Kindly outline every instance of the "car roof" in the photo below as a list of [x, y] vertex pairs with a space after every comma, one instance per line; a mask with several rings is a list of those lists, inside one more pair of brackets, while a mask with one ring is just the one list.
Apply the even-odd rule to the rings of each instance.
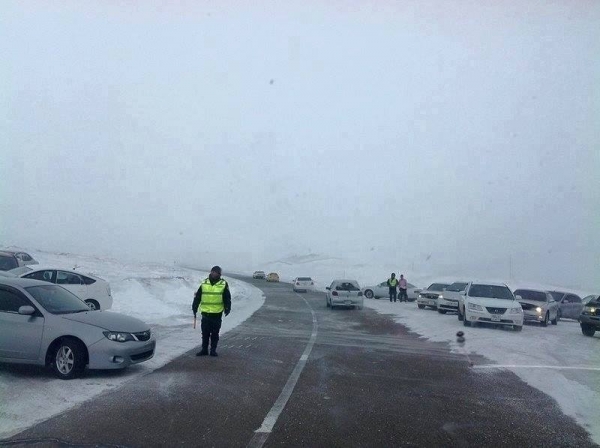
[[504, 283], [496, 281], [487, 281], [483, 280], [479, 281], [473, 281], [468, 283], [479, 285], [494, 286], [496, 286], [509, 287]]
[[6, 285], [16, 287], [20, 287], [22, 288], [30, 286], [48, 285], [50, 283], [38, 280], [21, 278], [17, 277], [13, 278], [7, 277], [0, 277], [0, 285]]
[[533, 288], [518, 288], [513, 291], [528, 291], [537, 292], [550, 293], [549, 291], [541, 289]]
[[353, 282], [358, 283], [358, 281], [354, 279], [336, 279], [332, 281], [335, 282]]

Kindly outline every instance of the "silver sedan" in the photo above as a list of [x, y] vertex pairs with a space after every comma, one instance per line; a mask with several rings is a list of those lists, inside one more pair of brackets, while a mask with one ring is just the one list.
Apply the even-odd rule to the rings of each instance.
[[63, 380], [78, 377], [87, 366], [91, 369], [119, 369], [153, 358], [156, 341], [148, 325], [137, 319], [120, 314], [104, 311], [93, 311], [79, 298], [60, 286], [40, 281], [20, 278], [11, 279], [2, 277], [0, 281], [0, 362], [44, 365], [52, 367], [56, 375]]
[[537, 322], [546, 327], [550, 321], [555, 326], [559, 318], [559, 304], [555, 301], [553, 297], [549, 292], [545, 291], [529, 289], [518, 289], [513, 292], [522, 307], [525, 322]]

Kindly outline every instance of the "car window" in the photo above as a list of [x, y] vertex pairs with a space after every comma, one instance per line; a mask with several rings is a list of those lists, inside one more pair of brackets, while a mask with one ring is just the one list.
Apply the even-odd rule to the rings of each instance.
[[542, 302], [547, 302], [548, 298], [546, 293], [542, 291], [529, 290], [525, 290], [519, 289], [521, 290], [515, 290], [514, 295], [519, 295], [524, 300], [528, 300]]
[[82, 280], [78, 275], [71, 273], [63, 271], [57, 271], [56, 284], [63, 285], [78, 285], [82, 284]]
[[26, 275], [23, 276], [23, 278], [33, 279], [42, 281], [51, 282], [52, 282], [53, 276], [53, 271], [51, 270], [43, 270], [39, 271], [35, 271]]
[[337, 285], [335, 289], [339, 291], [359, 291], [360, 289], [358, 283], [354, 282], [341, 282], [341, 283]]
[[300, 281], [311, 281], [311, 278], [309, 277], [298, 277], [297, 280]]
[[20, 255], [22, 260], [25, 261], [32, 261], [32, 257], [31, 257], [26, 253], [21, 253]]
[[39, 285], [25, 288], [29, 294], [31, 294], [44, 309], [53, 314], [65, 314], [90, 311], [89, 307], [80, 299], [76, 296], [62, 287], [55, 285]]
[[18, 313], [18, 309], [22, 306], [32, 305], [26, 298], [19, 294], [15, 292], [2, 288], [0, 288], [0, 312]]
[[433, 291], [441, 291], [448, 287], [449, 286], [448, 284], [434, 283], [433, 283], [426, 289]]
[[493, 298], [511, 300], [514, 298], [510, 290], [505, 286], [492, 285], [478, 284], [474, 284], [469, 288], [468, 295], [470, 297]]
[[577, 296], [572, 294], [567, 294], [564, 300], [565, 302], [570, 303], [581, 303], [582, 299]]
[[446, 290], [452, 292], [460, 292], [465, 290], [468, 285], [468, 283], [462, 282], [455, 282], [447, 287]]
[[96, 280], [92, 278], [85, 276], [80, 276], [82, 279], [84, 284], [89, 285], [90, 285], [96, 282]]
[[550, 293], [554, 298], [557, 302], [560, 302], [565, 294], [561, 292], [552, 291], [554, 292], [550, 292]]
[[596, 300], [599, 296], [593, 295], [589, 295], [582, 299], [582, 303], [584, 304], [588, 304], [590, 302], [595, 302]]
[[13, 256], [9, 255], [0, 255], [0, 270], [5, 271], [7, 271], [18, 267], [18, 263], [17, 259]]

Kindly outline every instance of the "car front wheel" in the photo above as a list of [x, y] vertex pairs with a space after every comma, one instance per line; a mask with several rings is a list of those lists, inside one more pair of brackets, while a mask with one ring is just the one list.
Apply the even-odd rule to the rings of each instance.
[[467, 320], [467, 316], [465, 315], [463, 315], [463, 325], [466, 327], [470, 327], [472, 323]]
[[458, 319], [459, 321], [463, 321], [464, 317], [460, 310], [460, 307], [457, 312]]
[[371, 290], [366, 290], [365, 293], [364, 292], [366, 298], [371, 299], [374, 297], [373, 291]]
[[443, 310], [438, 308], [438, 313], [442, 314], [446, 314], [446, 310]]
[[549, 319], [549, 313], [547, 312], [544, 317], [544, 319], [541, 323], [541, 326], [546, 327], [548, 325]]
[[419, 310], [420, 309], [424, 309], [425, 307], [425, 305], [419, 304], [418, 305]]
[[581, 328], [582, 332], [585, 336], [592, 337], [594, 336], [595, 332], [595, 328], [591, 326], [583, 324], [581, 324]]
[[84, 369], [86, 364], [86, 350], [82, 343], [73, 339], [66, 338], [58, 344], [53, 357], [53, 364], [52, 364], [54, 372], [58, 378], [68, 380], [80, 376]]
[[522, 328], [524, 327], [515, 325], [514, 324], [513, 329], [518, 332], [522, 331]]
[[85, 300], [85, 302], [92, 311], [99, 310], [100, 310], [100, 306], [98, 302], [96, 300], [90, 299]]

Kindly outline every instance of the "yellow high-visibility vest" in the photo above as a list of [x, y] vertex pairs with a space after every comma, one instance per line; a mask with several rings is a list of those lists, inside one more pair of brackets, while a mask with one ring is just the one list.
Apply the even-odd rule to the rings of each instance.
[[395, 277], [394, 279], [389, 279], [388, 281], [388, 285], [391, 287], [396, 287], [398, 283], [398, 281]]
[[202, 293], [201, 298], [200, 311], [207, 313], [220, 313], [224, 311], [223, 294], [226, 288], [227, 284], [223, 279], [212, 285], [209, 279], [206, 279], [201, 285], [201, 289]]

